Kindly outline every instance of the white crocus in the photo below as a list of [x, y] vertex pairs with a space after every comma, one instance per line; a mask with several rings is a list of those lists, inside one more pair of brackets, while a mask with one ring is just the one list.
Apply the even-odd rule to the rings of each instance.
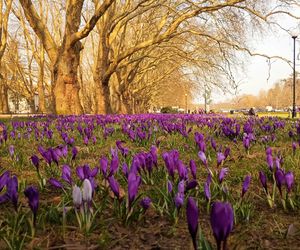
[[82, 194], [83, 201], [88, 202], [92, 200], [92, 186], [89, 180], [87, 179], [85, 179], [83, 183]]
[[72, 196], [74, 205], [76, 206], [74, 207], [80, 207], [82, 203], [82, 196], [83, 196], [80, 188], [76, 185], [74, 186], [73, 187]]

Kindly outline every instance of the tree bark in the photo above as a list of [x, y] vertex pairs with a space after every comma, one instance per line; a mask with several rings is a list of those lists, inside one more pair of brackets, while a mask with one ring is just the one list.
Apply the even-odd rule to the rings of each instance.
[[0, 113], [9, 113], [8, 95], [8, 89], [5, 83], [4, 84], [4, 79], [2, 75], [0, 75]]
[[109, 114], [113, 113], [112, 110], [110, 99], [110, 91], [108, 83], [106, 84], [98, 84], [96, 90], [96, 109], [98, 114]]
[[78, 68], [80, 60], [81, 43], [77, 42], [76, 46], [68, 47], [58, 56], [58, 62], [54, 66], [53, 72], [54, 88], [54, 94], [56, 109], [57, 114], [65, 114], [63, 115], [72, 114], [83, 114], [83, 109], [80, 102], [79, 93], [80, 88], [78, 78]]
[[44, 64], [44, 50], [42, 46], [41, 45], [40, 52], [40, 56], [39, 71], [38, 84], [37, 82], [38, 87], [39, 103], [39, 112], [45, 113], [44, 112], [46, 111], [45, 102], [45, 97], [44, 80], [44, 71], [45, 73]]

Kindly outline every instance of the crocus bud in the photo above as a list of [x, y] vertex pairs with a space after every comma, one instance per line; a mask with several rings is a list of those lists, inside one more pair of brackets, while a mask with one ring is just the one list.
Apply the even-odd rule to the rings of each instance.
[[147, 210], [149, 208], [152, 201], [151, 200], [149, 197], [146, 197], [142, 199], [140, 203], [140, 205], [144, 208], [142, 209]]
[[244, 195], [247, 191], [249, 187], [251, 179], [251, 176], [249, 175], [247, 175], [244, 180], [242, 188], [242, 192], [241, 197], [245, 196]]
[[83, 181], [82, 196], [83, 201], [88, 202], [90, 202], [92, 199], [92, 189], [93, 191], [91, 183], [88, 179], [86, 179]]
[[187, 205], [186, 212], [188, 227], [189, 231], [193, 241], [193, 245], [195, 250], [197, 249], [197, 242], [196, 238], [198, 229], [198, 216], [199, 218], [198, 212], [198, 208], [196, 203], [193, 198], [189, 197], [188, 200]]
[[82, 202], [82, 193], [80, 188], [76, 185], [74, 186], [73, 187], [72, 196], [74, 205], [77, 209], [78, 208], [81, 206]]
[[230, 203], [226, 202], [214, 202], [211, 209], [210, 218], [211, 225], [213, 232], [213, 234], [216, 240], [217, 244], [217, 249], [221, 249], [221, 244], [223, 240], [224, 243], [223, 249], [226, 249], [226, 240], [233, 228], [234, 220], [234, 216], [233, 209]]
[[290, 171], [286, 173], [285, 177], [285, 181], [287, 188], [288, 193], [290, 193], [294, 184], [294, 176], [292, 172]]

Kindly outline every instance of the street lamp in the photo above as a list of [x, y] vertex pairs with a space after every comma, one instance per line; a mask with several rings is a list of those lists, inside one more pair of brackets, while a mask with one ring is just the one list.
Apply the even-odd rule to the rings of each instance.
[[296, 96], [295, 92], [296, 78], [296, 71], [295, 67], [296, 59], [296, 41], [297, 35], [295, 32], [293, 35], [292, 33], [293, 45], [293, 103], [292, 118], [295, 118], [296, 116]]
[[186, 113], [188, 113], [187, 99], [187, 94], [185, 94], [185, 104], [186, 108], [185, 106], [186, 110]]

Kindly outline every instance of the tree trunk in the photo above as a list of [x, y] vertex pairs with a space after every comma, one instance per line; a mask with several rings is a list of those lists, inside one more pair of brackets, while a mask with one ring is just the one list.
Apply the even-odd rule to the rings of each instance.
[[42, 59], [41, 62], [39, 66], [39, 74], [37, 86], [38, 86], [38, 88], [39, 104], [38, 111], [44, 113], [46, 111], [45, 104], [45, 98], [44, 81], [44, 62]]
[[[103, 84], [103, 82], [100, 86], [98, 83], [96, 90], [96, 109], [98, 114], [110, 114], [112, 113], [112, 109], [110, 99], [110, 92], [109, 85], [107, 84]], [[95, 81], [96, 83], [98, 82], [96, 81]]]
[[79, 93], [80, 88], [78, 80], [78, 69], [80, 56], [81, 44], [79, 41], [75, 46], [71, 47], [66, 47], [62, 53], [62, 54], [58, 56], [58, 61], [54, 67], [53, 73], [54, 79], [54, 94], [56, 113], [59, 114], [83, 114], [83, 109], [80, 102]]
[[0, 74], [0, 113], [9, 113], [8, 96], [8, 89], [4, 82], [3, 82], [4, 80]]

